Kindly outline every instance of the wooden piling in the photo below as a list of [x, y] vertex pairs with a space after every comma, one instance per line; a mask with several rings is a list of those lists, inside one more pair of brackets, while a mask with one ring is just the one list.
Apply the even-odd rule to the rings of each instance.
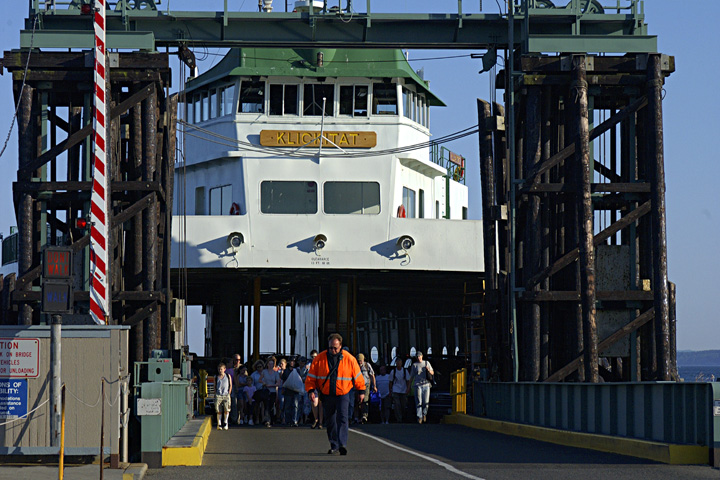
[[576, 200], [578, 212], [579, 229], [580, 291], [583, 325], [583, 345], [585, 368], [585, 382], [598, 383], [598, 361], [597, 338], [595, 257], [593, 240], [594, 232], [594, 221], [590, 185], [592, 181], [592, 171], [589, 148], [588, 87], [586, 76], [585, 56], [579, 55], [573, 57], [573, 69], [574, 77], [570, 93], [574, 101], [577, 130], [575, 161], [576, 165]]

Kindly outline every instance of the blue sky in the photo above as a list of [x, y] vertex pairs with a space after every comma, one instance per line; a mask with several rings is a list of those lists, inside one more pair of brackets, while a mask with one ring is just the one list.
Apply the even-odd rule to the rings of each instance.
[[[667, 80], [664, 105], [664, 130], [667, 195], [667, 227], [669, 279], [677, 284], [678, 348], [698, 350], [720, 348], [719, 309], [713, 306], [720, 263], [715, 243], [720, 237], [720, 214], [714, 210], [720, 202], [720, 168], [715, 141], [720, 135], [720, 96], [714, 89], [714, 81], [720, 73], [717, 57], [720, 50], [720, 37], [713, 34], [720, 16], [720, 3], [697, 0], [647, 0], [645, 6], [646, 19], [651, 34], [658, 35], [659, 51], [675, 56], [677, 71]], [[477, 124], [476, 98], [490, 99], [488, 74], [478, 75], [480, 60], [456, 59], [411, 62], [415, 69], [423, 68], [432, 90], [446, 102], [447, 108], [434, 108], [431, 114], [431, 130], [437, 137]], [[16, 224], [12, 200], [12, 182], [17, 176], [17, 136], [14, 128], [7, 148], [0, 161], [0, 232], [7, 234], [10, 226]], [[372, 12], [426, 13], [431, 12], [453, 13], [457, 11], [456, 0], [395, 0], [372, 0]], [[470, 217], [480, 218], [480, 202], [477, 137], [473, 136], [453, 143], [450, 148], [468, 158], [468, 183], [471, 189]], [[16, 2], [14, 9], [6, 8], [0, 23], [0, 47], [4, 51], [19, 47], [19, 31], [27, 14], [26, 2]], [[6, 71], [0, 78], [0, 149], [9, 130], [14, 108], [11, 77]], [[471, 51], [410, 51], [410, 59], [463, 54]], [[255, 0], [228, 0], [230, 10], [252, 11], [257, 4]], [[171, 0], [171, 8], [181, 10], [197, 9], [198, 1]], [[222, 10], [223, 0], [208, 0], [200, 4], [204, 10]], [[479, 0], [464, 1], [463, 12], [478, 13]], [[221, 57], [210, 55], [199, 65], [202, 73]], [[485, 0], [484, 13], [498, 12], [495, 2]], [[284, 10], [284, 2], [275, 0], [275, 9]], [[365, 1], [355, 0], [356, 8], [364, 10]], [[166, 9], [168, 0], [163, 0], [160, 9]], [[616, 0], [603, 0], [603, 4], [614, 4]], [[203, 51], [196, 51], [197, 58], [203, 58]], [[267, 342], [274, 346], [274, 335]], [[330, 5], [337, 4], [337, 0], [329, 0]], [[173, 83], [178, 84], [176, 73]]]

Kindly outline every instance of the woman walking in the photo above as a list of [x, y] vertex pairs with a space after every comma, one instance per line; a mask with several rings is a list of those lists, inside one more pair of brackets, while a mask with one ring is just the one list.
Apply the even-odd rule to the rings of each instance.
[[435, 374], [429, 362], [423, 360], [423, 356], [422, 352], [417, 352], [416, 362], [411, 367], [411, 371], [410, 380], [413, 386], [415, 397], [417, 421], [419, 425], [426, 421], [429, 403], [431, 383], [430, 378]]

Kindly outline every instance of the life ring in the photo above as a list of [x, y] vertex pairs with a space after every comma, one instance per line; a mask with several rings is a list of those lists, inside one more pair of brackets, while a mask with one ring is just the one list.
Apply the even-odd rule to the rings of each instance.
[[400, 218], [406, 218], [406, 211], [404, 205], [400, 205], [398, 208], [397, 213], [397, 217]]
[[233, 202], [230, 208], [230, 210], [229, 214], [232, 215], [240, 215], [240, 207], [238, 203], [234, 202]]

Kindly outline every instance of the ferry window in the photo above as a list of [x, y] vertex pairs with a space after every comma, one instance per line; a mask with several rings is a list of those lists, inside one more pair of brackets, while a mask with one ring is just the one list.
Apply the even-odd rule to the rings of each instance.
[[406, 213], [406, 218], [415, 218], [415, 198], [416, 192], [413, 190], [403, 186], [403, 198], [402, 203], [405, 209]]
[[306, 84], [304, 87], [304, 107], [303, 114], [310, 116], [319, 116], [323, 115], [323, 98], [325, 98], [325, 116], [334, 116], [334, 85], [330, 84]]
[[412, 96], [413, 102], [413, 120], [419, 123], [420, 122], [418, 108], [418, 98], [417, 96], [414, 92]]
[[436, 209], [436, 213], [435, 217], [436, 219], [440, 219], [440, 206], [439, 201], [436, 201], [435, 204]]
[[207, 121], [209, 118], [210, 109], [209, 104], [209, 99], [208, 92], [203, 92], [202, 95], [202, 121]]
[[194, 99], [194, 123], [198, 123], [202, 121], [202, 104], [201, 95], [199, 94], [195, 94]]
[[270, 115], [298, 115], [298, 85], [290, 85], [274, 84], [270, 86]]
[[428, 126], [426, 124], [425, 106], [425, 102], [424, 95], [418, 95], [418, 99], [419, 111], [420, 118], [419, 123], [424, 126]]
[[218, 100], [217, 89], [212, 89], [210, 95], [210, 118], [216, 118], [218, 115]]
[[270, 100], [269, 115], [283, 115], [283, 85], [276, 85], [270, 84]]
[[425, 198], [424, 191], [423, 189], [419, 189], [418, 194], [418, 199], [419, 203], [418, 208], [418, 218], [425, 218], [424, 206], [424, 202]]
[[404, 88], [402, 89], [403, 101], [403, 116], [408, 117], [406, 118], [411, 118], [410, 114], [411, 110], [410, 106], [411, 98], [411, 93], [408, 89]]
[[209, 204], [210, 215], [229, 215], [232, 202], [232, 186], [230, 185], [223, 186], [210, 189], [210, 206]]
[[367, 116], [368, 106], [368, 86], [340, 86], [340, 115]]
[[205, 215], [205, 187], [196, 187], [195, 192], [195, 215]]
[[186, 121], [190, 123], [194, 122], [194, 103], [191, 98], [187, 103], [186, 106], [187, 111], [186, 116]]
[[240, 113], [263, 113], [263, 109], [265, 89], [265, 82], [259, 81], [241, 81], [239, 109]]
[[372, 114], [381, 114], [397, 115], [398, 111], [397, 100], [397, 93], [395, 84], [391, 83], [375, 83], [373, 86], [373, 105]]
[[467, 220], [468, 216], [468, 208], [464, 206], [462, 208], [462, 218], [463, 220]]
[[368, 116], [368, 102], [369, 98], [368, 93], [368, 86], [356, 86], [354, 94], [354, 105], [353, 116]]
[[317, 213], [317, 184], [312, 181], [262, 181], [261, 186], [260, 198], [261, 204], [261, 212], [271, 214], [313, 214]]
[[298, 115], [299, 111], [299, 104], [298, 85], [286, 85], [284, 95], [284, 111], [286, 115]]
[[217, 103], [217, 116], [220, 117], [225, 115], [225, 87], [219, 87], [217, 90], [217, 94], [218, 98]]
[[221, 89], [220, 107], [220, 111], [219, 116], [222, 116], [230, 114], [234, 111], [233, 105], [234, 99], [234, 95], [235, 85], [229, 85]]
[[328, 214], [359, 214], [372, 215], [380, 213], [380, 192], [379, 183], [375, 182], [326, 182], [324, 185], [324, 212]]

